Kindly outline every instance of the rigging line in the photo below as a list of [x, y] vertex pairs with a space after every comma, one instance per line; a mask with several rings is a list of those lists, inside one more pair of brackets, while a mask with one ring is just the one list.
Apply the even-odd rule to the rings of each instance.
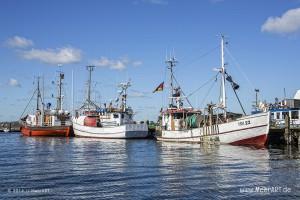
[[233, 90], [238, 101], [241, 107], [244, 114], [245, 115], [246, 115], [245, 111], [238, 96], [235, 89], [233, 87]]
[[24, 110], [20, 116], [19, 118], [21, 118], [27, 109], [36, 92], [37, 92], [37, 89], [36, 88], [34, 92], [33, 93], [33, 94], [30, 99]]
[[212, 82], [212, 84], [210, 88], [208, 90], [205, 96], [200, 105], [204, 107], [204, 105], [203, 105], [207, 98], [210, 92], [211, 92], [217, 81], [213, 81], [215, 82]]
[[[181, 90], [184, 96], [186, 96], [186, 99], [189, 105], [193, 108], [193, 107], [188, 98], [185, 94], [181, 88]], [[175, 81], [177, 84], [178, 85], [180, 85], [174, 75], [173, 76], [173, 77]]]
[[247, 76], [242, 69], [240, 64], [239, 63], [233, 56], [228, 49], [228, 47], [227, 49], [225, 45], [225, 49], [229, 56], [233, 61], [237, 67], [237, 68], [239, 71], [241, 73], [248, 83], [252, 88], [253, 89], [255, 89], [254, 85]]
[[204, 57], [210, 54], [216, 50], [220, 48], [218, 47], [221, 45], [217, 45], [217, 46], [202, 54], [197, 58], [187, 64], [184, 65], [187, 66], [192, 64], [199, 60], [199, 59]]
[[189, 97], [196, 93], [197, 92], [203, 87], [213, 80], [216, 80], [218, 76], [219, 72], [217, 74], [213, 76], [213, 77], [203, 84], [198, 88], [189, 94], [188, 97]]
[[[163, 90], [161, 94], [161, 108], [163, 108], [165, 103], [165, 100], [164, 102], [165, 99], [166, 94], [165, 96], [165, 90]], [[163, 79], [161, 80], [166, 81], [167, 81], [167, 68], [165, 65], [163, 75]], [[166, 53], [166, 61], [167, 59], [167, 51]]]

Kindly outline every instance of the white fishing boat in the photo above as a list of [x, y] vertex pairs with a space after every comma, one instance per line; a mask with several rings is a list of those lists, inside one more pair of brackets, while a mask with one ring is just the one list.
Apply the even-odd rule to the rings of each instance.
[[218, 72], [221, 76], [221, 94], [220, 103], [216, 104], [209, 104], [207, 108], [202, 111], [189, 107], [183, 107], [183, 101], [188, 98], [184, 95], [180, 87], [175, 87], [173, 69], [176, 63], [176, 61], [174, 57], [167, 61], [168, 67], [170, 70], [170, 102], [168, 108], [161, 112], [161, 136], [157, 136], [157, 140], [163, 141], [184, 142], [199, 142], [215, 143], [239, 145], [265, 145], [269, 130], [269, 112], [264, 112], [251, 115], [245, 115], [227, 112], [226, 97], [226, 93], [225, 80], [229, 81], [237, 98], [236, 90], [240, 87], [232, 79], [232, 78], [226, 71], [224, 61], [224, 38], [222, 35], [221, 40], [221, 66], [218, 70]]
[[121, 103], [117, 106], [113, 106], [112, 101], [108, 106], [104, 105], [102, 108], [92, 101], [90, 97], [91, 91], [91, 74], [95, 66], [88, 66], [87, 69], [89, 70], [88, 93], [85, 102], [82, 107], [78, 110], [73, 118], [73, 128], [75, 136], [84, 137], [102, 138], [119, 139], [140, 138], [144, 138], [148, 137], [148, 128], [146, 124], [142, 123], [138, 124], [134, 122], [133, 117], [134, 114], [132, 109], [127, 106], [127, 89], [131, 86], [130, 82], [122, 83], [118, 86], [122, 88], [116, 101]]

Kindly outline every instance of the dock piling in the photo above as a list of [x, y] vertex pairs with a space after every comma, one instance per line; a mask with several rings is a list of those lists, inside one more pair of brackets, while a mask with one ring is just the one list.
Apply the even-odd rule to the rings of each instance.
[[290, 145], [292, 140], [291, 137], [290, 122], [290, 120], [289, 115], [285, 115], [285, 129], [284, 133], [285, 143], [288, 145]]

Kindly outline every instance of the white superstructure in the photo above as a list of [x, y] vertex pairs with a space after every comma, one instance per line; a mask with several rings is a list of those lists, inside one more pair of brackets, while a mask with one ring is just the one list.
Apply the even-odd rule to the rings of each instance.
[[133, 119], [133, 112], [131, 108], [127, 106], [127, 90], [130, 85], [130, 82], [122, 83], [118, 86], [122, 89], [116, 102], [121, 102], [119, 106], [113, 106], [112, 101], [107, 107], [105, 103], [102, 109], [90, 100], [90, 93], [91, 73], [94, 67], [92, 66], [88, 66], [89, 73], [89, 85], [87, 98], [83, 106], [78, 110], [73, 118], [73, 128], [75, 136], [84, 137], [106, 138], [115, 139], [144, 138], [148, 137], [148, 126], [143, 123], [137, 124]]

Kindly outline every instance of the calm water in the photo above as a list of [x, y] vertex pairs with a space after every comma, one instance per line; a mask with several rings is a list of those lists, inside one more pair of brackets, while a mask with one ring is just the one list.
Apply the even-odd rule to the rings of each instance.
[[76, 138], [37, 138], [23, 137], [18, 134], [6, 134], [0, 133], [0, 199], [14, 198], [55, 199], [81, 199], [85, 198], [108, 199], [206, 199], [241, 198], [272, 199], [276, 198], [289, 199], [300, 199], [300, 155], [298, 149], [283, 149], [277, 148], [259, 149], [226, 145], [216, 146], [202, 146], [198, 144], [184, 144], [156, 142], [151, 140], [107, 140]]

